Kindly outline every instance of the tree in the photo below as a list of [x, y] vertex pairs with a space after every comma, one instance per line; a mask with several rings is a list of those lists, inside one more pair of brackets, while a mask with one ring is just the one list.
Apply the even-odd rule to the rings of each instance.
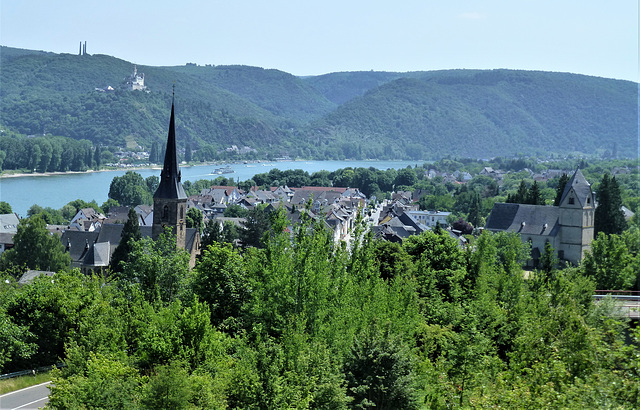
[[608, 173], [604, 173], [598, 191], [598, 204], [595, 211], [594, 220], [594, 232], [596, 235], [600, 232], [607, 234], [620, 234], [626, 229], [627, 225], [622, 208], [622, 203], [620, 189], [615, 177], [610, 177]]
[[271, 222], [270, 217], [264, 206], [256, 206], [256, 207], [248, 211], [247, 215], [243, 223], [243, 227], [240, 231], [240, 237], [243, 247], [255, 247], [259, 248], [263, 247], [263, 237], [271, 229]]
[[566, 173], [563, 173], [561, 177], [559, 179], [558, 186], [556, 190], [556, 196], [554, 200], [554, 206], [559, 206], [562, 198], [563, 193], [567, 183], [568, 183], [570, 178], [569, 177]]
[[558, 259], [556, 256], [555, 251], [553, 247], [549, 241], [546, 241], [543, 253], [540, 258], [539, 263], [539, 269], [547, 275], [547, 278], [555, 268], [558, 263]]
[[627, 246], [623, 237], [616, 234], [612, 234], [606, 235], [602, 230], [592, 242], [589, 250], [586, 254], [581, 266], [583, 273], [587, 276], [593, 278], [596, 282], [597, 289], [614, 290], [627, 289], [631, 289], [636, 281], [636, 276], [637, 272], [634, 272], [638, 265], [637, 260], [638, 256], [634, 256], [628, 251]]
[[514, 196], [508, 195], [506, 202], [509, 203], [516, 203], [523, 204], [527, 202], [528, 194], [528, 190], [526, 184], [524, 180], [521, 180], [517, 193]]
[[473, 225], [469, 223], [471, 222], [466, 222], [461, 218], [460, 217], [457, 221], [452, 224], [452, 229], [460, 231], [463, 235], [472, 234], [473, 232]]
[[4, 201], [0, 201], [0, 214], [9, 214], [13, 212], [11, 207], [9, 203]]
[[46, 228], [46, 223], [41, 215], [35, 215], [21, 220], [17, 228], [17, 232], [14, 237], [14, 247], [2, 253], [0, 260], [0, 271], [14, 267], [29, 269], [52, 271], [56, 272], [64, 269], [68, 269], [71, 263], [71, 258], [65, 249], [58, 236], [51, 234]]
[[108, 197], [117, 201], [124, 206], [134, 206], [142, 204], [152, 204], [152, 194], [149, 190], [150, 186], [140, 174], [132, 171], [128, 171], [122, 177], [114, 177], [110, 185]]
[[188, 209], [186, 216], [186, 222], [187, 228], [197, 228], [199, 233], [202, 233], [203, 229], [203, 214], [198, 208], [192, 207]]
[[210, 305], [212, 323], [218, 326], [228, 319], [233, 318], [239, 319], [242, 307], [249, 297], [249, 282], [243, 267], [242, 258], [239, 253], [232, 249], [231, 244], [224, 244], [214, 243], [204, 249], [201, 257], [194, 271], [192, 286], [194, 294], [198, 296], [199, 300], [206, 302]]
[[191, 145], [190, 143], [186, 143], [185, 146], [185, 162], [189, 163], [190, 162], [192, 161], [192, 152]]
[[128, 218], [123, 228], [120, 241], [112, 256], [110, 265], [113, 272], [123, 272], [123, 263], [128, 261], [131, 250], [132, 251], [134, 242], [139, 241], [141, 238], [138, 215], [134, 208], [130, 208], [128, 214]]
[[413, 378], [412, 367], [409, 353], [388, 331], [382, 332], [374, 330], [357, 336], [344, 363], [344, 370], [348, 391], [348, 395], [352, 397], [354, 408], [399, 409], [411, 409], [418, 408], [413, 385]]
[[177, 249], [175, 236], [171, 232], [171, 227], [166, 227], [164, 231], [155, 241], [150, 238], [144, 238], [138, 241], [132, 241], [132, 247], [127, 261], [124, 262], [121, 277], [126, 281], [139, 285], [140, 289], [147, 300], [152, 301], [172, 302], [176, 299], [184, 284], [184, 280], [189, 270], [189, 256], [185, 249]]
[[527, 194], [526, 200], [525, 204], [540, 205], [544, 205], [545, 203], [543, 198], [542, 197], [537, 181], [534, 181], [534, 182], [529, 190]]
[[225, 209], [223, 215], [224, 217], [239, 218], [243, 218], [247, 216], [248, 212], [247, 208], [237, 204], [229, 204]]
[[153, 164], [157, 164], [159, 162], [158, 149], [158, 144], [157, 142], [153, 142], [151, 146], [149, 157], [149, 162]]
[[102, 212], [106, 215], [107, 214], [108, 214], [111, 208], [120, 206], [119, 202], [114, 199], [110, 198], [101, 205]]
[[95, 150], [94, 157], [94, 161], [96, 165], [96, 169], [100, 169], [100, 167], [102, 163], [102, 156], [101, 158], [102, 152], [101, 145], [99, 144], [97, 144]]

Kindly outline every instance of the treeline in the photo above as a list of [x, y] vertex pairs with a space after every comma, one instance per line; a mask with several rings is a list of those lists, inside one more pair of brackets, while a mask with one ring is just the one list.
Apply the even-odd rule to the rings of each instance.
[[89, 140], [79, 140], [63, 137], [42, 136], [30, 138], [15, 136], [0, 136], [0, 170], [27, 170], [37, 172], [49, 172], [84, 171], [102, 165], [100, 150], [96, 151]]
[[[54, 373], [49, 406], [53, 408], [381, 408], [385, 409], [494, 407], [517, 408], [600, 407], [637, 408], [640, 403], [640, 367], [636, 364], [640, 332], [614, 316], [609, 302], [593, 303], [592, 295], [601, 276], [620, 274], [596, 256], [591, 259], [594, 269], [573, 268], [558, 270], [550, 260], [526, 279], [521, 266], [530, 251], [516, 234], [482, 234], [472, 248], [464, 249], [444, 231], [430, 231], [410, 238], [401, 245], [373, 240], [358, 223], [351, 249], [333, 242], [327, 230], [308, 219], [289, 233], [284, 213], [274, 213], [270, 232], [262, 237], [262, 248], [234, 249], [230, 244], [214, 243], [206, 248], [193, 271], [188, 271], [188, 254], [176, 249], [172, 237], [134, 240], [119, 275], [83, 276], [75, 270], [37, 279], [31, 284], [18, 287], [7, 271], [0, 283], [0, 333], [0, 356], [3, 372], [62, 361], [67, 365]], [[626, 261], [638, 266], [637, 246], [634, 254], [625, 248]]]

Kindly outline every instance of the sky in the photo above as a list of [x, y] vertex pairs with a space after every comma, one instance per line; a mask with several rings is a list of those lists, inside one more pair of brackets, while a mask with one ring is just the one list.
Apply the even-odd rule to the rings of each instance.
[[446, 69], [489, 69], [500, 68], [568, 72], [638, 82], [638, 0], [394, 0], [267, 0], [152, 1], [92, 0], [0, 0], [0, 44], [11, 47], [77, 54], [80, 41], [86, 41], [88, 54], [107, 54], [136, 64], [155, 66], [174, 66], [188, 63], [222, 65], [238, 64], [278, 69], [299, 76], [322, 74], [341, 71], [420, 71]]

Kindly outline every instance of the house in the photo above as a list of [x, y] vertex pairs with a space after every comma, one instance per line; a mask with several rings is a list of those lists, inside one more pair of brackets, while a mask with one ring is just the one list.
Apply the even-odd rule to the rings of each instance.
[[528, 264], [536, 268], [540, 257], [544, 251], [545, 244], [549, 242], [556, 252], [559, 260], [576, 265], [580, 263], [589, 248], [594, 236], [594, 213], [595, 209], [594, 196], [590, 185], [578, 168], [567, 183], [563, 192], [559, 206], [531, 205], [507, 203], [495, 203], [484, 228], [492, 232], [511, 232], [518, 233], [522, 241], [530, 243], [531, 247], [531, 259]]
[[447, 222], [447, 218], [452, 212], [435, 211], [431, 210], [423, 211], [409, 210], [404, 212], [406, 212], [419, 222], [425, 225], [430, 228], [435, 228], [436, 225], [440, 225], [442, 227], [446, 227], [448, 223]]
[[152, 224], [153, 220], [153, 207], [149, 205], [137, 205], [134, 209], [138, 216], [139, 226], [147, 226]]
[[95, 230], [99, 230], [101, 225], [104, 221], [107, 218], [101, 213], [96, 212], [93, 208], [84, 208], [79, 210], [76, 214], [71, 220], [69, 224], [70, 229], [83, 230], [87, 230], [91, 231]]
[[6, 250], [10, 249], [14, 246], [13, 238], [17, 231], [17, 227], [19, 223], [19, 219], [16, 213], [12, 213], [8, 214], [0, 214], [0, 255]]

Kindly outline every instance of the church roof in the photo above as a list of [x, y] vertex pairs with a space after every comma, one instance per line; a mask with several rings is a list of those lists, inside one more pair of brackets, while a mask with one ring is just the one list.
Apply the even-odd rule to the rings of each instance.
[[181, 183], [181, 173], [178, 166], [176, 142], [175, 127], [174, 105], [172, 101], [170, 122], [163, 169], [161, 173], [161, 178], [159, 186], [154, 195], [154, 198], [171, 199], [186, 199], [187, 197]]
[[563, 192], [560, 203], [563, 203], [566, 197], [571, 191], [573, 189], [580, 205], [584, 207], [587, 202], [587, 198], [592, 198], [592, 191], [590, 185], [584, 176], [578, 168], [575, 173], [567, 183]]
[[553, 206], [535, 205], [508, 203], [495, 203], [491, 212], [487, 220], [485, 228], [492, 231], [503, 231], [520, 233], [522, 235], [556, 236], [559, 229], [559, 222], [560, 208]]

